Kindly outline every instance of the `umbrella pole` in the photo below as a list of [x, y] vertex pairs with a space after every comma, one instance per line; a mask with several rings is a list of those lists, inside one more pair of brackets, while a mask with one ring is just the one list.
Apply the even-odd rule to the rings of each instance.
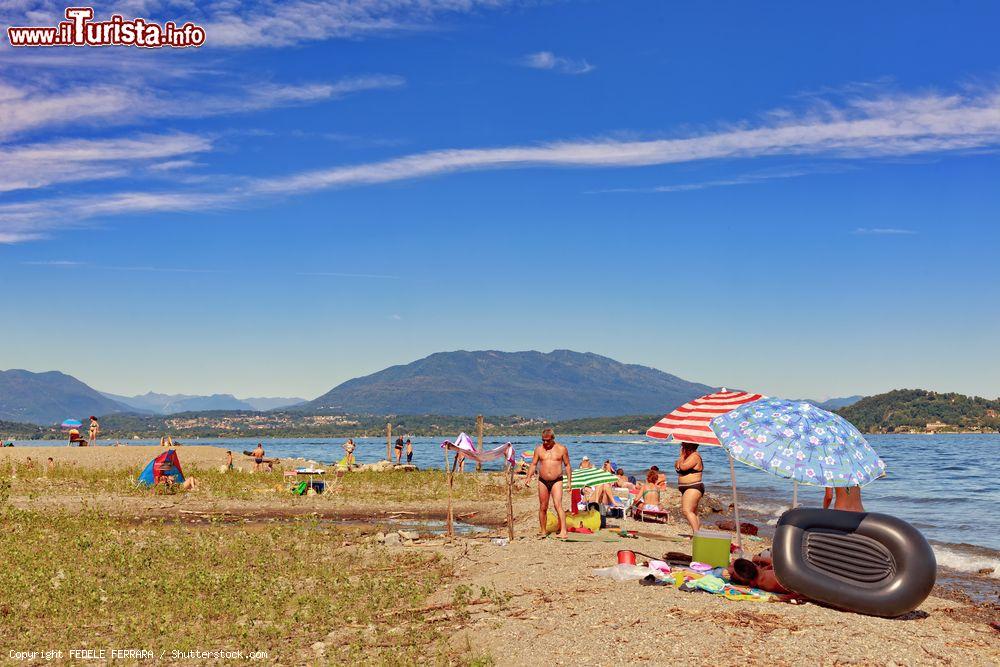
[[742, 543], [740, 519], [738, 505], [734, 460], [731, 454], [729, 456], [729, 462], [731, 473], [731, 480], [733, 500], [735, 524], [737, 543], [737, 548], [741, 557], [743, 552], [742, 547]]
[[797, 481], [793, 481], [792, 509], [795, 509], [798, 505], [798, 486], [799, 486]]

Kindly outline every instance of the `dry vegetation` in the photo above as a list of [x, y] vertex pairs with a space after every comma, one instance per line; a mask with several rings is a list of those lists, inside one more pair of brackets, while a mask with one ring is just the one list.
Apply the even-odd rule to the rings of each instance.
[[[264, 522], [211, 521], [195, 525], [179, 519], [152, 519], [99, 511], [86, 501], [88, 495], [146, 496], [157, 492], [134, 485], [138, 470], [111, 470], [64, 466], [0, 467], [0, 548], [5, 564], [0, 570], [0, 650], [91, 648], [146, 648], [169, 662], [173, 651], [266, 651], [268, 663], [464, 664], [489, 662], [470, 648], [448, 642], [449, 629], [469, 605], [503, 604], [488, 592], [462, 589], [447, 605], [428, 604], [427, 598], [452, 580], [453, 563], [431, 550], [389, 549], [362, 538], [356, 530], [307, 517]], [[340, 492], [353, 499], [437, 500], [447, 493], [442, 472], [351, 474], [341, 481]], [[222, 473], [216, 470], [188, 470], [201, 481], [201, 489], [190, 497], [221, 499], [261, 498], [264, 492], [287, 497], [281, 474]], [[468, 477], [456, 481], [456, 497], [481, 497], [505, 492], [503, 485]], [[31, 500], [49, 496], [81, 496], [81, 509], [53, 508]]]

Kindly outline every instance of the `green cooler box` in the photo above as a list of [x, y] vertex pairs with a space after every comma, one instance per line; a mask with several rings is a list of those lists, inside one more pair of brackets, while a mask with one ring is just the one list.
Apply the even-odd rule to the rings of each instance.
[[705, 563], [715, 567], [728, 567], [730, 560], [731, 538], [730, 533], [712, 530], [699, 530], [694, 534], [692, 542], [692, 560]]

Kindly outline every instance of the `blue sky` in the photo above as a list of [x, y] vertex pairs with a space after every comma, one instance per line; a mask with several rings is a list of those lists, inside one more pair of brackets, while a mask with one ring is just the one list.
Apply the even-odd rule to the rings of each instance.
[[[61, 369], [102, 390], [316, 396], [343, 380], [442, 350], [570, 348], [656, 367], [688, 379], [788, 396], [824, 397], [911, 387], [1000, 395], [1000, 263], [996, 259], [1000, 205], [1000, 60], [994, 40], [1000, 9], [993, 3], [836, 3], [714, 3], [700, 7], [669, 3], [357, 0], [316, 11], [317, 3], [176, 3], [152, 1], [97, 5], [97, 13], [201, 23], [208, 32], [206, 47], [174, 52], [131, 49], [0, 49], [0, 368]], [[55, 24], [64, 6], [44, 1], [0, 0], [0, 25]]]

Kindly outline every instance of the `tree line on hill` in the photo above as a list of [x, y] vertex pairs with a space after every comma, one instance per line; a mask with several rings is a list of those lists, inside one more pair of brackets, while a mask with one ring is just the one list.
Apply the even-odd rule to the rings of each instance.
[[[251, 411], [208, 411], [161, 415], [121, 413], [101, 417], [101, 440], [155, 439], [167, 433], [179, 438], [350, 437], [375, 437], [384, 435], [387, 423], [392, 423], [394, 432], [423, 437], [452, 437], [460, 431], [474, 432], [475, 416], [411, 415], [318, 415], [289, 410], [263, 413]], [[866, 433], [922, 432], [928, 430], [946, 430], [994, 432], [1000, 430], [1000, 401], [949, 393], [902, 389], [866, 398], [836, 411]], [[657, 414], [554, 420], [532, 419], [515, 416], [486, 416], [484, 433], [488, 436], [536, 436], [544, 427], [552, 427], [560, 435], [595, 435], [642, 434], [663, 415]], [[0, 420], [0, 439], [62, 439], [66, 436], [55, 426], [46, 427]]]
[[865, 398], [836, 412], [841, 415], [863, 432], [874, 433], [884, 433], [938, 430], [982, 431], [996, 432], [1000, 429], [1000, 401], [951, 393], [940, 393], [916, 389], [901, 389]]
[[[212, 438], [373, 437], [385, 435], [387, 422], [392, 424], [394, 433], [402, 433], [422, 437], [453, 437], [461, 431], [474, 432], [475, 417], [428, 415], [342, 415], [335, 421], [325, 421], [320, 417], [293, 412], [262, 413], [242, 411], [207, 411], [171, 415], [127, 414], [112, 414], [100, 418], [102, 440], [156, 439], [167, 433], [179, 438]], [[610, 417], [592, 417], [559, 421], [523, 418], [516, 416], [486, 416], [484, 434], [488, 436], [515, 435], [537, 435], [543, 428], [550, 427], [563, 435], [642, 433], [659, 419], [661, 415], [635, 415]], [[58, 428], [0, 422], [0, 437], [15, 437], [19, 439], [62, 439], [66, 436]]]

